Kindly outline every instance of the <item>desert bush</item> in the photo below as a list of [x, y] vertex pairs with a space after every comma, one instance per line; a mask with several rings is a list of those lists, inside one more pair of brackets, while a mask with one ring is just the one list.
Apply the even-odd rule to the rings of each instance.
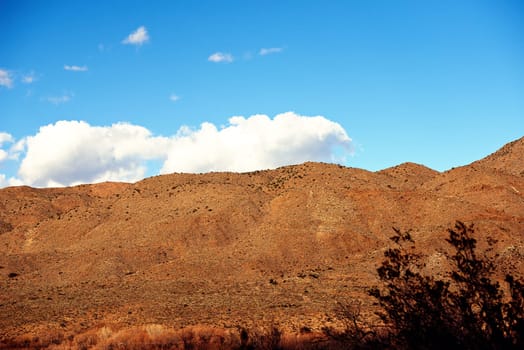
[[238, 328], [240, 339], [240, 344], [239, 349], [252, 350], [259, 349], [263, 350], [268, 349], [282, 349], [281, 343], [282, 331], [275, 324], [271, 323], [271, 324], [265, 327], [256, 327], [249, 329], [239, 326]]
[[65, 340], [64, 334], [61, 331], [53, 330], [44, 335], [40, 336], [29, 334], [22, 335], [15, 338], [3, 340], [0, 344], [0, 349], [36, 349], [38, 350], [43, 349], [47, 349], [60, 348], [60, 344], [61, 346]]
[[452, 253], [446, 255], [451, 267], [449, 274], [446, 278], [440, 279], [422, 274], [423, 267], [421, 256], [415, 252], [413, 240], [409, 232], [404, 233], [394, 228], [395, 234], [391, 239], [397, 245], [384, 253], [385, 259], [377, 270], [382, 286], [372, 288], [369, 292], [378, 302], [383, 311], [378, 313], [385, 325], [389, 327], [389, 337], [382, 339], [385, 345], [396, 348], [415, 349], [457, 348], [468, 349], [524, 349], [524, 282], [508, 274], [505, 278], [507, 294], [494, 278], [495, 258], [477, 254], [473, 225], [467, 226], [461, 222], [457, 222], [454, 228], [448, 230], [449, 236], [446, 240], [452, 248]]
[[[179, 329], [175, 329], [158, 324], [150, 324], [142, 326], [122, 329], [117, 331], [98, 331], [99, 339], [93, 339], [90, 337], [82, 336], [77, 340], [78, 347], [93, 344], [95, 349], [108, 350], [115, 349], [140, 350], [152, 350], [177, 349], [186, 350], [191, 349], [200, 350], [209, 350], [234, 349], [239, 347], [239, 341], [236, 336], [227, 330], [219, 328], [207, 326], [191, 326]], [[90, 331], [88, 335], [93, 334]], [[108, 334], [105, 336], [101, 333]]]

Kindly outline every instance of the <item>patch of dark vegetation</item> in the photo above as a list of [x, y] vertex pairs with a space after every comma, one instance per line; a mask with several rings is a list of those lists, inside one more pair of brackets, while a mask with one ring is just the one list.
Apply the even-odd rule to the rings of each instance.
[[[359, 307], [349, 303], [342, 304], [338, 311], [337, 317], [345, 322], [346, 327], [341, 333], [326, 329], [327, 336], [354, 348], [431, 349], [524, 349], [524, 281], [509, 274], [505, 276], [505, 289], [495, 279], [495, 258], [477, 254], [473, 226], [467, 226], [461, 222], [457, 222], [454, 228], [448, 230], [449, 236], [447, 240], [453, 250], [446, 257], [451, 269], [445, 278], [440, 279], [422, 273], [424, 266], [420, 255], [416, 253], [415, 244], [409, 232], [403, 233], [397, 229], [391, 239], [396, 245], [384, 253], [385, 258], [377, 272], [382, 284], [369, 290], [369, 294], [375, 298], [383, 311], [377, 313], [382, 322], [380, 326], [368, 324], [362, 320]], [[490, 248], [494, 240], [487, 239]]]
[[13, 226], [11, 223], [0, 220], [0, 234], [8, 233], [8, 232], [12, 231], [14, 227]]

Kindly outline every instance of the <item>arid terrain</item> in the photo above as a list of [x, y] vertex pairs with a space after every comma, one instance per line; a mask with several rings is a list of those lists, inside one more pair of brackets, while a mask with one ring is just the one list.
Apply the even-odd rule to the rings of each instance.
[[105, 183], [65, 188], [42, 189], [15, 187], [0, 190], [0, 349], [23, 339], [36, 343], [49, 339], [51, 345], [73, 346], [90, 334], [97, 334], [97, 341], [138, 327], [151, 333], [186, 327], [214, 327], [225, 332], [276, 324], [287, 332], [314, 331], [338, 321], [331, 315], [336, 302], [351, 299], [361, 299], [364, 314], [373, 314], [373, 304], [366, 291], [377, 283], [376, 270], [390, 241], [393, 227], [411, 231], [419, 248], [425, 253], [428, 272], [438, 273], [446, 243], [443, 239], [456, 220], [475, 225], [479, 246], [485, 248], [488, 237], [496, 241], [490, 254], [498, 254], [498, 271], [524, 274], [524, 137], [469, 165], [440, 173], [418, 164], [407, 163], [376, 172], [328, 164], [310, 163], [248, 173], [173, 174], [153, 177], [133, 184]]

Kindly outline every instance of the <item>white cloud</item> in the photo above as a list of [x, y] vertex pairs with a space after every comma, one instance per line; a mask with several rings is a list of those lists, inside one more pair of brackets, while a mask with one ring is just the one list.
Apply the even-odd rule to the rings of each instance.
[[9, 159], [14, 160], [18, 160], [21, 154], [25, 151], [26, 147], [26, 138], [23, 138], [12, 145], [9, 150]]
[[176, 102], [180, 100], [180, 96], [179, 96], [175, 94], [171, 94], [169, 97], [170, 100], [174, 102]]
[[84, 65], [85, 66], [68, 65], [64, 65], [64, 70], [71, 71], [81, 72], [88, 71], [88, 67]]
[[6, 175], [0, 173], [0, 188], [3, 188], [8, 186], [9, 184], [6, 178]]
[[30, 73], [23, 76], [22, 77], [22, 82], [26, 84], [30, 84], [36, 81], [37, 79], [33, 71]]
[[259, 51], [259, 55], [263, 56], [266, 55], [275, 53], [279, 53], [283, 51], [283, 48], [278, 47], [274, 47], [272, 48], [263, 48]]
[[219, 129], [211, 123], [203, 123], [198, 130], [192, 130], [186, 127], [180, 129], [172, 141], [168, 156], [162, 168], [160, 173], [179, 172], [243, 171], [273, 168], [284, 165], [301, 163], [307, 161], [333, 161], [337, 153], [337, 149], [342, 149], [345, 154], [352, 152], [351, 140], [340, 125], [321, 116], [311, 117], [297, 115], [292, 112], [276, 115], [274, 120], [265, 115], [254, 115], [248, 118], [240, 117], [233, 117], [229, 119], [229, 125]]
[[73, 96], [73, 94], [63, 94], [65, 95], [57, 96], [53, 96], [44, 98], [44, 100], [51, 103], [55, 105], [58, 105], [63, 104], [69, 102]]
[[3, 188], [9, 186], [22, 186], [23, 184], [23, 182], [18, 179], [14, 177], [10, 177], [9, 180], [5, 174], [0, 174], [0, 188]]
[[8, 154], [5, 150], [1, 149], [0, 150], [0, 163], [1, 163], [8, 158]]
[[[15, 140], [9, 133], [4, 132], [0, 132], [0, 165], [7, 160], [17, 160], [18, 155], [17, 153], [20, 146], [20, 142], [18, 142], [13, 145], [7, 150], [3, 149], [5, 143], [13, 144]], [[22, 184], [18, 178], [12, 177], [8, 179], [6, 175], [0, 172], [0, 188], [8, 186], [14, 186]]]
[[[186, 126], [181, 127], [176, 134], [169, 137], [155, 136], [145, 127], [121, 122], [110, 126], [92, 126], [83, 121], [61, 121], [41, 127], [36, 135], [23, 138], [11, 146], [4, 158], [15, 159], [22, 158], [18, 172], [18, 178], [3, 179], [4, 183], [8, 181], [9, 185], [24, 184], [39, 187], [64, 186], [105, 181], [136, 181], [143, 178], [147, 172], [148, 161], [153, 160], [163, 162], [160, 173], [179, 172], [244, 171], [273, 168], [284, 165], [301, 163], [307, 161], [340, 161], [337, 156], [350, 154], [352, 150], [351, 140], [341, 125], [322, 116], [308, 117], [290, 112], [276, 115], [273, 119], [265, 115], [255, 115], [248, 117], [231, 117], [228, 124], [222, 127], [206, 122], [194, 130]], [[0, 138], [8, 142], [15, 142], [9, 134], [3, 133]]]
[[10, 72], [6, 70], [2, 69], [0, 69], [0, 86], [3, 86], [8, 88], [12, 88], [13, 86], [13, 77], [12, 77]]
[[124, 44], [128, 44], [137, 45], [139, 46], [149, 41], [149, 37], [147, 31], [147, 30], [144, 26], [140, 26], [139, 28], [127, 36], [122, 42]]
[[218, 52], [214, 53], [208, 57], [208, 61], [216, 63], [224, 62], [225, 63], [230, 63], [234, 61], [234, 59], [232, 55], [228, 53], [227, 53]]
[[60, 121], [41, 127], [36, 135], [25, 138], [27, 150], [18, 172], [20, 179], [26, 184], [39, 187], [54, 186], [62, 186], [105, 181], [136, 181], [144, 177], [146, 172], [145, 160], [165, 157], [165, 153], [168, 148], [169, 139], [161, 137], [153, 137], [149, 131], [143, 127], [125, 123], [120, 123], [102, 127], [98, 126], [92, 126], [82, 121]]
[[4, 132], [0, 132], [0, 145], [1, 147], [3, 143], [8, 142], [13, 142], [14, 140], [12, 136], [8, 133]]
[[6, 143], [10, 143], [14, 142], [13, 136], [8, 133], [4, 132], [0, 132], [0, 163], [9, 158], [9, 153], [3, 149], [3, 144]]

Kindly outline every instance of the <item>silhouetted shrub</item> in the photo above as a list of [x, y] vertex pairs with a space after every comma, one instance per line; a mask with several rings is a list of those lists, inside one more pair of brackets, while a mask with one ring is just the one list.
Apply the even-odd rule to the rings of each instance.
[[450, 244], [454, 252], [446, 256], [452, 268], [447, 278], [439, 279], [421, 273], [422, 268], [421, 257], [414, 252], [414, 242], [409, 232], [403, 233], [395, 228], [395, 234], [391, 239], [397, 246], [384, 252], [385, 259], [377, 271], [383, 286], [372, 288], [368, 293], [376, 298], [383, 311], [378, 314], [390, 330], [387, 345], [395, 348], [418, 349], [456, 348], [467, 349], [508, 349], [515, 348], [524, 349], [524, 282], [508, 274], [505, 279], [508, 293], [504, 293], [498, 282], [494, 281], [494, 259], [477, 255], [473, 226], [468, 226], [458, 221], [453, 229], [449, 229], [449, 238], [445, 240]]

